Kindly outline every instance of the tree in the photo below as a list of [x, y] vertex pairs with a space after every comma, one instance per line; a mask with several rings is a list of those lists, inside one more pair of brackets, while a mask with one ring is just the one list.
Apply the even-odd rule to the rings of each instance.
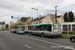
[[64, 21], [67, 22], [68, 22], [67, 11], [64, 15]]
[[8, 28], [10, 26], [7, 24], [6, 23], [5, 28]]
[[67, 14], [67, 11], [64, 15], [64, 21], [67, 22], [73, 22], [74, 18], [74, 15], [72, 11], [68, 12]]
[[74, 15], [72, 11], [71, 11], [67, 14], [69, 14], [69, 22], [73, 22], [74, 18]]
[[15, 28], [15, 23], [11, 25], [11, 28]]
[[23, 25], [22, 22], [18, 22], [20, 23], [13, 23], [11, 26], [11, 28], [15, 28], [19, 25]]

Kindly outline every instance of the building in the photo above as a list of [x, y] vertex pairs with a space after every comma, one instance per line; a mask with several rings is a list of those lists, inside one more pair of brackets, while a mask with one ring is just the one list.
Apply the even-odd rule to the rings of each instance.
[[24, 25], [30, 25], [32, 20], [31, 17], [23, 17], [22, 16], [21, 21]]
[[[0, 29], [3, 29], [1, 28], [5, 29], [5, 22], [0, 22]], [[3, 24], [3, 25], [2, 26], [2, 24]]]
[[62, 25], [62, 30], [65, 31], [75, 31], [75, 22], [64, 22], [66, 23], [61, 23]]
[[40, 24], [49, 23], [53, 23], [54, 21], [55, 15], [51, 14], [46, 15], [48, 16], [41, 16], [40, 14], [39, 18], [36, 18], [32, 20], [32, 24], [39, 24], [39, 20], [40, 20]]
[[25, 22], [24, 24], [27, 25], [31, 25], [31, 21], [32, 21], [31, 17], [28, 17], [28, 18]]
[[[62, 15], [57, 16], [57, 23], [64, 23], [64, 14], [60, 14]], [[54, 24], [55, 22], [55, 17], [54, 19]]]
[[22, 17], [21, 19], [22, 23], [25, 23], [28, 18], [29, 17]]
[[42, 23], [42, 19], [46, 17], [47, 16], [41, 16], [40, 14], [39, 18], [36, 18], [32, 20], [32, 24], [37, 24]]
[[53, 23], [54, 21], [54, 17], [56, 16], [52, 14], [48, 14], [46, 17], [45, 15], [43, 19], [41, 19], [41, 24], [48, 23]]
[[[16, 23], [24, 23], [22, 21], [18, 19]], [[12, 24], [12, 23], [11, 22], [11, 24]]]
[[38, 18], [36, 18], [32, 20], [32, 24], [38, 24]]

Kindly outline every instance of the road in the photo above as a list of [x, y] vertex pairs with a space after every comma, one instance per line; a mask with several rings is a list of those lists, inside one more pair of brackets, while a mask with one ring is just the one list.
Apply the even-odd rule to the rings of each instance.
[[[8, 32], [10, 31], [0, 31], [0, 50], [74, 50], [75, 46], [75, 43], [71, 42], [69, 39], [63, 38], [50, 38], [37, 36], [31, 35], [30, 34], [20, 35], [13, 33]], [[67, 49], [68, 45], [70, 49]], [[72, 48], [74, 49], [71, 49]]]

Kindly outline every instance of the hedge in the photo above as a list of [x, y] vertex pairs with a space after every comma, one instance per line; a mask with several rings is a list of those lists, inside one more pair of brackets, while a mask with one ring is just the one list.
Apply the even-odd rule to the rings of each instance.
[[[69, 34], [75, 34], [75, 31], [69, 31]], [[62, 34], [68, 34], [68, 31], [63, 31]]]

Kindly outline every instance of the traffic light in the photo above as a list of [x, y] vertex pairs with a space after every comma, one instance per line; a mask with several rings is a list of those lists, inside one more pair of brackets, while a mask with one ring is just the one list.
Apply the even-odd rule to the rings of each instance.
[[0, 22], [0, 25], [2, 25], [2, 22]]
[[13, 16], [10, 17], [13, 19]]
[[6, 22], [3, 22], [3, 26], [5, 23]]

